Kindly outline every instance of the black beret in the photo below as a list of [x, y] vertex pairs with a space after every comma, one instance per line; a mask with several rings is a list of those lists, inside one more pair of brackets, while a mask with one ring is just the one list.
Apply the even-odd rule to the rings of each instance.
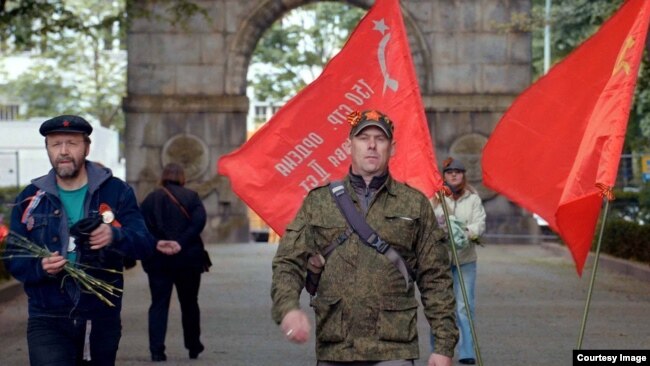
[[84, 118], [73, 115], [61, 115], [45, 121], [40, 127], [39, 131], [41, 135], [46, 136], [52, 133], [84, 133], [88, 135], [92, 133], [93, 128]]

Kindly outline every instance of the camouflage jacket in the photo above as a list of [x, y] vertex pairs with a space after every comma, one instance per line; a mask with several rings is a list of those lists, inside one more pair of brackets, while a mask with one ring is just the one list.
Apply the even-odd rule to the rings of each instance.
[[[317, 359], [337, 362], [406, 359], [419, 359], [419, 348], [417, 330], [417, 302], [413, 285], [407, 290], [404, 279], [396, 267], [383, 255], [362, 243], [356, 234], [352, 234], [346, 241], [333, 251], [328, 258], [321, 276], [317, 295], [312, 301], [316, 319], [316, 347]], [[368, 209], [366, 220], [404, 259], [414, 271], [424, 310], [436, 339], [436, 353], [452, 356], [458, 336], [455, 320], [455, 303], [444, 234], [439, 228], [429, 201], [420, 192], [394, 180], [390, 176], [376, 194]], [[346, 220], [340, 212], [327, 186], [311, 190], [293, 222], [288, 225], [273, 261], [273, 280], [271, 294], [273, 301], [272, 316], [278, 324], [288, 311], [299, 308], [299, 296], [304, 284], [306, 273], [306, 262], [310, 255], [321, 251], [346, 229]], [[347, 193], [353, 192], [348, 176], [345, 181]], [[358, 205], [357, 194], [351, 193], [352, 200]]]

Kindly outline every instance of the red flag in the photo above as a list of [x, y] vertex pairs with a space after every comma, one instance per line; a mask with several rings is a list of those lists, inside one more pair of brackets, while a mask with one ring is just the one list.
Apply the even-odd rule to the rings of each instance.
[[395, 122], [396, 155], [390, 161], [390, 173], [397, 179], [419, 189], [429, 197], [442, 186], [416, 77], [398, 0], [377, 0], [351, 35], [343, 49], [327, 65], [320, 76], [292, 99], [265, 125], [238, 150], [221, 158], [218, 164], [218, 172], [230, 178], [233, 191], [278, 233], [282, 234], [287, 224], [292, 220], [309, 190], [346, 175], [349, 165], [349, 157], [342, 146], [350, 130], [346, 117], [353, 110], [377, 109], [385, 113]]
[[625, 135], [626, 127], [650, 15], [650, 0], [628, 0], [595, 34], [519, 96], [504, 115], [484, 148], [482, 162], [484, 182], [488, 186], [545, 219], [567, 244], [575, 261], [578, 274], [581, 274], [592, 241], [602, 202], [601, 189], [595, 184], [610, 188], [614, 185]]

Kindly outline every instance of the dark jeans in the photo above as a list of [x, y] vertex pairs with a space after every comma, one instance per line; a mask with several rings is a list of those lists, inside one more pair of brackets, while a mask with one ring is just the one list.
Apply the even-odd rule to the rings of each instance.
[[201, 272], [191, 270], [170, 272], [158, 272], [148, 273], [152, 303], [149, 309], [149, 336], [150, 350], [152, 354], [159, 354], [164, 352], [170, 300], [173, 288], [176, 287], [182, 315], [182, 323], [185, 347], [191, 351], [202, 350], [203, 346], [200, 341], [200, 310], [198, 304], [198, 295], [200, 284]]
[[121, 325], [120, 316], [106, 319], [96, 319], [92, 321], [89, 341], [91, 358], [91, 363], [82, 363], [84, 340], [86, 329], [86, 319], [78, 318], [43, 317], [32, 317], [28, 318], [27, 337], [29, 351], [30, 365], [35, 366], [61, 366], [90, 365], [114, 365], [121, 335]]

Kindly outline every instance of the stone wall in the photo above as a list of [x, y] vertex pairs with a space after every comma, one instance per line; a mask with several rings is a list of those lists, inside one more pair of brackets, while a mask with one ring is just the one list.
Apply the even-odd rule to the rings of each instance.
[[[221, 156], [235, 149], [245, 141], [248, 103], [245, 93], [248, 64], [257, 42], [267, 29], [286, 12], [315, 0], [196, 0], [197, 4], [206, 9], [208, 16], [196, 15], [183, 24], [174, 25], [156, 19], [166, 10], [164, 1], [136, 2], [150, 10], [151, 18], [134, 18], [128, 34], [128, 93], [123, 103], [126, 116], [127, 181], [135, 187], [138, 198], [142, 199], [154, 186], [165, 163], [171, 161], [179, 162], [188, 168], [189, 187], [197, 189], [203, 198], [210, 219], [203, 237], [209, 242], [232, 242], [249, 241], [245, 205], [231, 192], [227, 179], [216, 175], [216, 163]], [[437, 157], [441, 160], [448, 155], [458, 156], [467, 163], [472, 184], [478, 187], [486, 203], [489, 232], [526, 233], [531, 231], [528, 216], [511, 203], [482, 187], [480, 180], [480, 151], [501, 115], [517, 94], [530, 83], [531, 36], [526, 33], [502, 33], [494, 25], [508, 21], [513, 13], [529, 12], [531, 0], [401, 0], [403, 13]], [[353, 5], [368, 8], [374, 1], [350, 0]]]
[[[500, 31], [498, 25], [508, 22], [514, 13], [529, 13], [531, 4], [529, 0], [440, 1], [407, 2], [407, 7], [416, 19], [423, 35], [431, 49], [431, 60], [427, 65], [432, 71], [428, 87], [423, 90], [423, 97], [432, 138], [439, 163], [448, 156], [453, 156], [466, 163], [468, 180], [480, 193], [486, 208], [488, 233], [492, 235], [491, 242], [497, 234], [500, 241], [522, 241], [517, 235], [537, 234], [537, 226], [529, 215], [511, 202], [482, 186], [480, 158], [482, 149], [501, 116], [517, 95], [531, 83], [531, 38], [529, 33], [506, 32]], [[512, 240], [505, 238], [504, 234], [516, 238]]]

